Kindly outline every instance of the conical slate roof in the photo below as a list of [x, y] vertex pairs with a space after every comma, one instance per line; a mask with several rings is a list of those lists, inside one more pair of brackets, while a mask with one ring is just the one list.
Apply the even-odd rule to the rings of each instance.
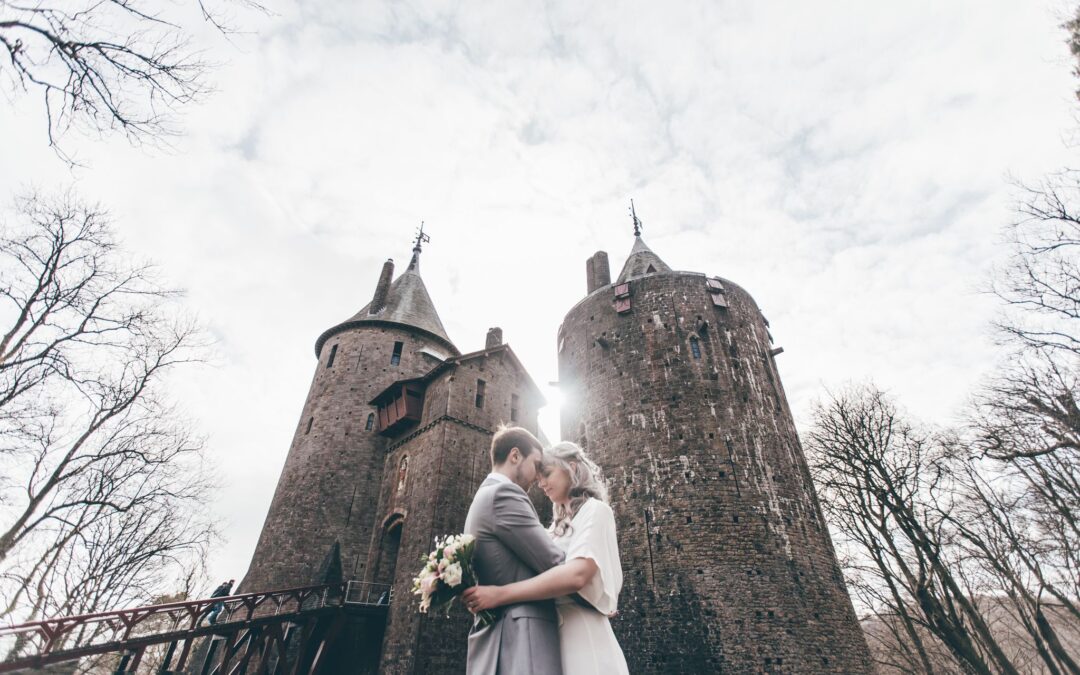
[[422, 330], [442, 340], [456, 354], [460, 353], [447, 334], [419, 271], [419, 251], [414, 249], [413, 257], [407, 270], [403, 273], [390, 285], [385, 302], [380, 309], [372, 314], [370, 302], [348, 320], [324, 332], [316, 342], [316, 354], [318, 355], [325, 341], [337, 333], [364, 323], [379, 322], [391, 322]]
[[422, 278], [416, 269], [410, 267], [391, 284], [385, 305], [374, 314], [369, 313], [370, 303], [353, 316], [349, 321], [359, 321], [367, 319], [374, 319], [404, 324], [425, 330], [449, 342], [451, 342], [439, 317]]
[[616, 283], [620, 283], [652, 273], [671, 272], [671, 268], [654, 253], [644, 242], [640, 235], [636, 235], [634, 244], [630, 254], [618, 278]]

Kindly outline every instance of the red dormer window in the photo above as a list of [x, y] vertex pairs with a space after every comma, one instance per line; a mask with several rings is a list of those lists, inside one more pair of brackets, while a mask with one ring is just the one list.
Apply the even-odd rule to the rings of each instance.
[[615, 298], [613, 305], [617, 313], [622, 314], [629, 312], [631, 309], [630, 286], [629, 282], [624, 282], [615, 286]]

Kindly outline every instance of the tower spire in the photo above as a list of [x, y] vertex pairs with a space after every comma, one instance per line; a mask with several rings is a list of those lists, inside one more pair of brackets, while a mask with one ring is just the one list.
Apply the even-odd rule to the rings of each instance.
[[641, 220], [637, 217], [633, 201], [631, 197], [630, 204], [631, 202], [630, 212], [632, 217], [634, 228], [634, 233], [635, 237], [641, 237], [642, 224]]
[[430, 236], [424, 233], [424, 221], [421, 221], [414, 244], [412, 258], [408, 268], [408, 270], [418, 272], [419, 258], [422, 248], [422, 244], [430, 241]]

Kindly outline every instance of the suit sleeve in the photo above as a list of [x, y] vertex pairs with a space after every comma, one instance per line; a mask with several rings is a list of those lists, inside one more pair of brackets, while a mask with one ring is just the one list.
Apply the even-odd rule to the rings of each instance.
[[541, 573], [562, 563], [566, 556], [542, 526], [527, 496], [521, 489], [514, 486], [505, 486], [497, 490], [494, 496], [494, 507], [496, 527], [499, 540], [519, 557], [523, 562], [537, 573]]

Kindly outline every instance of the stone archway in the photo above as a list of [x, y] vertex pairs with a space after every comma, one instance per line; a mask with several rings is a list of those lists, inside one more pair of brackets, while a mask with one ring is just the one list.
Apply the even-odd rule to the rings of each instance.
[[405, 517], [399, 513], [395, 513], [385, 519], [379, 543], [378, 557], [373, 578], [374, 583], [379, 584], [392, 585], [394, 581], [398, 554], [400, 546]]

